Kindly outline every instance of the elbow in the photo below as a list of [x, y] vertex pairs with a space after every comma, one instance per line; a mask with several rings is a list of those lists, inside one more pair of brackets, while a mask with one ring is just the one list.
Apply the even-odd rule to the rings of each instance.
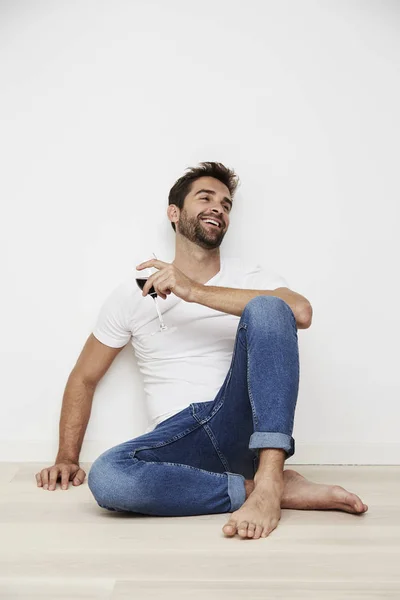
[[297, 320], [298, 324], [298, 328], [303, 329], [307, 329], [311, 326], [313, 314], [313, 310], [311, 304], [307, 303], [299, 312], [298, 318]]

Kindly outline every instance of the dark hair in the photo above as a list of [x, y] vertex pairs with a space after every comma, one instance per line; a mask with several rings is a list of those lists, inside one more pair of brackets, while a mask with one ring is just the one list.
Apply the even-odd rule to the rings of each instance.
[[[239, 178], [233, 171], [226, 167], [222, 163], [210, 162], [201, 162], [200, 166], [186, 169], [187, 173], [177, 180], [169, 192], [169, 204], [175, 204], [179, 209], [183, 208], [185, 197], [189, 194], [192, 189], [193, 184], [195, 180], [201, 177], [213, 177], [217, 179], [227, 186], [232, 198], [236, 190], [239, 183]], [[173, 229], [176, 231], [175, 223], [171, 223]]]

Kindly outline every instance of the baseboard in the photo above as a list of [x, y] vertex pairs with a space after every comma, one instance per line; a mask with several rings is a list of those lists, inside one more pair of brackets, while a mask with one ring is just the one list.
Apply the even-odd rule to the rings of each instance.
[[[296, 443], [296, 453], [284, 464], [347, 465], [400, 465], [400, 443]], [[53, 441], [0, 440], [0, 462], [42, 462], [44, 466], [53, 462], [57, 452], [57, 447]], [[79, 462], [91, 463], [105, 450], [123, 442], [127, 440], [88, 440], [84, 442]]]

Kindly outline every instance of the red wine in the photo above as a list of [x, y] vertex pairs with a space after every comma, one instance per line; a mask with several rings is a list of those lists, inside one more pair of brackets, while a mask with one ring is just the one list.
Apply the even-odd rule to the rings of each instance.
[[[137, 285], [138, 285], [141, 290], [143, 290], [148, 278], [136, 278]], [[152, 286], [149, 291], [148, 294], [149, 294], [153, 297], [157, 297], [157, 293], [155, 291], [154, 287]]]

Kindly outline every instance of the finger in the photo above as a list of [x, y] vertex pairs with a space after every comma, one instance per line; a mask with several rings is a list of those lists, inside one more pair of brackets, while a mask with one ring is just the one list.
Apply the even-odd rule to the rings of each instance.
[[165, 295], [161, 289], [160, 291], [160, 281], [163, 281], [165, 278], [165, 271], [163, 271], [152, 275], [152, 280], [150, 283], [148, 279], [145, 287], [147, 287], [146, 293], [148, 293], [152, 286], [153, 286], [154, 289], [158, 296], [165, 299]]
[[68, 487], [69, 478], [70, 474], [69, 469], [66, 467], [65, 467], [61, 469], [61, 485], [62, 489], [67, 489]]
[[43, 469], [41, 472], [41, 476], [43, 484], [43, 489], [48, 489], [48, 469]]
[[73, 484], [76, 485], [80, 485], [84, 480], [86, 475], [85, 471], [82, 470], [84, 469], [79, 469], [75, 476], [73, 480]]
[[158, 269], [160, 269], [171, 264], [159, 260], [153, 259], [146, 261], [136, 266], [136, 270], [141, 270], [145, 268], [149, 268], [154, 267]]
[[152, 274], [147, 280], [143, 288], [142, 292], [142, 296], [146, 296], [153, 285], [154, 279], [156, 275], [157, 274]]
[[56, 486], [56, 482], [58, 478], [59, 470], [59, 468], [55, 466], [50, 469], [49, 487], [49, 491], [52, 490], [54, 490]]
[[155, 289], [160, 296], [164, 299], [166, 299], [166, 294], [167, 294], [171, 293], [172, 281], [171, 283], [169, 275], [163, 277], [162, 276], [153, 284]]
[[157, 294], [157, 295], [163, 299], [166, 299], [165, 289], [164, 288], [166, 287], [164, 282], [168, 279], [168, 275], [167, 277], [161, 275], [153, 282], [153, 286]]
[[41, 474], [39, 473], [38, 472], [35, 476], [36, 478], [37, 486], [40, 487], [42, 486]]
[[156, 286], [162, 277], [163, 277], [162, 272], [157, 272], [149, 277], [143, 289], [143, 296], [146, 296], [151, 288], [153, 286], [156, 292], [158, 293], [157, 287]]

